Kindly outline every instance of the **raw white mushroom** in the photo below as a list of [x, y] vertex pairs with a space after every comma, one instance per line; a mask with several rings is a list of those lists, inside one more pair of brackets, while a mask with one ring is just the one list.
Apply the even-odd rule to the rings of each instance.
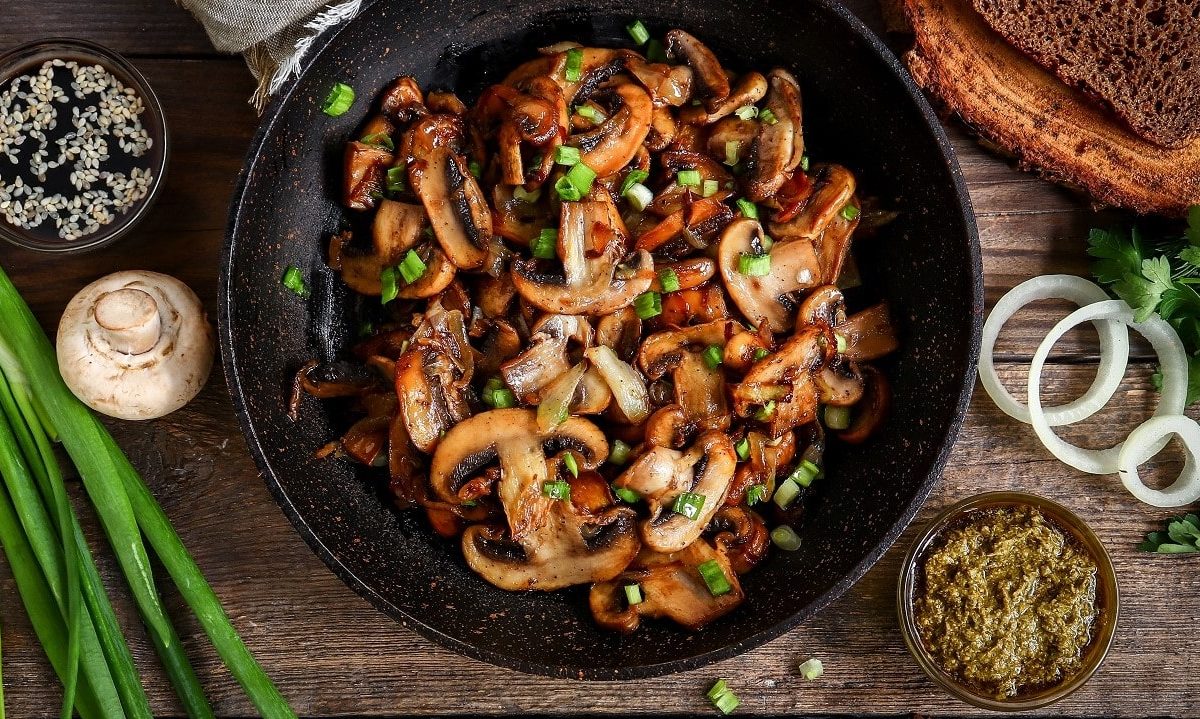
[[119, 419], [144, 420], [160, 417], [177, 410], [194, 398], [207, 381], [214, 360], [214, 333], [197, 296], [190, 288], [171, 276], [147, 271], [122, 271], [102, 278], [82, 289], [69, 303], [60, 322], [57, 339], [59, 369], [70, 390], [91, 409]]

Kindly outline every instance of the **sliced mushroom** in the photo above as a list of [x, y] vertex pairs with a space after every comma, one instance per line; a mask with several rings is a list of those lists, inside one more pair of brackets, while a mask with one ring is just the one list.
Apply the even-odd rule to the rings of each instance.
[[474, 370], [474, 351], [469, 344], [462, 314], [459, 310], [446, 311], [436, 302], [427, 312], [408, 349], [395, 363], [395, 389], [400, 401], [400, 411], [413, 444], [424, 453], [432, 452], [446, 430], [470, 416], [467, 392]]
[[428, 114], [424, 101], [423, 93], [415, 79], [409, 76], [401, 76], [385, 89], [381, 97], [381, 110], [387, 115], [400, 122], [408, 122], [416, 118]]
[[846, 350], [843, 354], [848, 359], [861, 362], [877, 359], [893, 352], [900, 346], [894, 329], [891, 323], [887, 303], [880, 303], [851, 316], [838, 327], [838, 332], [846, 341]]
[[[751, 156], [753, 145], [757, 140], [763, 124], [755, 120], [745, 120], [735, 116], [728, 116], [713, 124], [708, 136], [707, 147], [710, 156], [720, 159], [727, 164], [734, 164]], [[728, 162], [732, 159], [733, 163]]]
[[688, 290], [682, 290], [665, 295], [662, 300], [662, 313], [659, 318], [663, 326], [673, 326], [680, 327], [723, 319], [729, 319], [731, 315], [728, 307], [722, 284], [709, 282]]
[[821, 271], [812, 244], [806, 240], [777, 241], [769, 252], [770, 262], [769, 273], [764, 276], [752, 276], [740, 272], [741, 256], [764, 254], [763, 233], [761, 225], [755, 220], [744, 218], [732, 222], [723, 232], [718, 252], [718, 261], [725, 286], [731, 298], [747, 319], [756, 324], [766, 321], [774, 332], [788, 331], [792, 326], [795, 300], [791, 293], [821, 284]]
[[528, 349], [499, 367], [506, 383], [524, 404], [537, 404], [541, 399], [541, 391], [573, 366], [568, 351], [573, 345], [584, 351], [593, 344], [593, 331], [586, 319], [578, 316], [560, 315], [546, 315], [533, 326]]
[[682, 57], [693, 70], [695, 79], [703, 93], [710, 110], [730, 95], [730, 87], [728, 77], [714, 53], [694, 36], [682, 30], [674, 29], [666, 34], [666, 53], [671, 57]]
[[816, 241], [824, 231], [852, 198], [856, 188], [856, 182], [852, 173], [844, 167], [837, 165], [825, 165], [815, 172], [814, 187], [799, 214], [786, 222], [773, 222], [770, 227], [771, 235], [777, 239], [806, 239]]
[[604, 199], [562, 203], [558, 248], [562, 264], [562, 274], [540, 270], [537, 259], [513, 262], [512, 273], [514, 285], [523, 298], [544, 311], [559, 314], [606, 315], [632, 304], [635, 298], [649, 289], [655, 277], [653, 261], [648, 252], [638, 251], [623, 264], [626, 230], [615, 205], [605, 195]]
[[376, 254], [386, 267], [400, 263], [407, 251], [418, 244], [427, 221], [424, 209], [417, 205], [384, 199], [379, 201], [373, 223], [373, 241]]
[[759, 72], [750, 72], [740, 78], [730, 94], [718, 103], [707, 103], [702, 107], [687, 107], [680, 112], [680, 120], [684, 123], [692, 125], [710, 125], [732, 114], [741, 107], [755, 104], [764, 97], [768, 89], [767, 79]]
[[639, 352], [638, 362], [646, 376], [655, 381], [671, 371], [676, 403], [683, 408], [689, 420], [708, 428], [727, 428], [730, 420], [727, 408], [724, 378], [719, 368], [710, 368], [700, 354], [708, 347], [714, 346], [723, 348], [730, 338], [744, 331], [739, 324], [731, 320], [717, 320], [703, 324], [656, 333], [645, 340]]
[[691, 68], [685, 65], [672, 66], [664, 63], [650, 63], [639, 57], [631, 57], [626, 64], [626, 69], [650, 94], [655, 103], [673, 107], [683, 106], [691, 97], [694, 74]]
[[[595, 584], [589, 594], [589, 603], [594, 619], [604, 628], [625, 633], [633, 632], [639, 625], [641, 617], [668, 618], [694, 632], [735, 609], [744, 599], [744, 593], [723, 547], [716, 548], [701, 539], [679, 552], [668, 554], [643, 549], [628, 570], [614, 580]], [[709, 561], [716, 561], [732, 587], [729, 592], [714, 596], [697, 567]], [[637, 583], [641, 587], [643, 602], [630, 606], [625, 598], [624, 585]]]
[[[653, 447], [643, 454], [615, 481], [615, 485], [636, 492], [647, 501], [651, 515], [641, 523], [641, 535], [644, 545], [656, 551], [667, 553], [681, 550], [694, 542], [703, 532], [723, 503], [736, 467], [737, 460], [732, 441], [723, 431], [709, 431], [700, 435], [687, 451], [680, 451], [666, 447]], [[682, 512], [673, 511], [676, 500], [685, 493], [701, 496], [703, 500], [681, 505]]]
[[832, 328], [836, 328], [847, 320], [844, 296], [841, 291], [834, 285], [825, 285], [817, 288], [801, 302], [797, 316], [797, 322], [801, 324], [819, 324]]
[[764, 123], [759, 135], [751, 165], [751, 169], [745, 179], [746, 192], [750, 199], [757, 202], [766, 200], [776, 193], [792, 172], [801, 162], [804, 151], [804, 144], [802, 128], [802, 106], [799, 86], [792, 74], [777, 68], [768, 74], [770, 91], [766, 99], [766, 108], [774, 115], [774, 122], [768, 124]]
[[598, 177], [606, 177], [617, 172], [633, 159], [650, 131], [654, 115], [653, 103], [646, 91], [631, 82], [623, 82], [611, 92], [616, 109], [610, 111], [609, 116], [593, 130], [572, 136], [568, 143], [580, 149], [582, 162], [594, 171]]
[[675, 118], [667, 106], [655, 104], [649, 131], [645, 140], [645, 147], [651, 151], [661, 151], [667, 148], [673, 139], [677, 129]]
[[864, 442], [877, 431], [884, 421], [890, 408], [892, 394], [889, 383], [883, 373], [873, 367], [865, 366], [862, 370], [866, 380], [866, 392], [858, 404], [853, 422], [848, 430], [843, 431], [838, 434], [839, 439], [848, 443], [857, 444]]
[[[439, 248], [429, 243], [423, 243], [413, 248], [426, 267], [424, 273], [411, 284], [396, 280], [404, 285], [399, 287], [396, 296], [402, 299], [416, 299], [433, 297], [444, 290], [454, 280], [456, 268]], [[396, 265], [396, 261], [386, 261], [377, 254], [366, 255], [343, 252], [340, 257], [340, 271], [342, 279], [358, 293], [370, 296], [379, 296], [383, 293], [381, 276], [384, 269]]]
[[409, 163], [408, 171], [410, 184], [415, 194], [421, 199], [438, 241], [446, 255], [458, 268], [473, 269], [482, 266], [487, 258], [489, 243], [492, 237], [492, 215], [480, 186], [468, 170], [466, 161], [453, 147], [461, 138], [461, 128], [458, 122], [445, 116], [435, 116], [423, 120], [410, 128], [408, 134], [414, 159]]
[[863, 397], [865, 386], [863, 375], [855, 363], [838, 357], [813, 375], [817, 386], [821, 403], [834, 406], [847, 407], [854, 405]]
[[596, 343], [612, 348], [620, 359], [627, 362], [632, 361], [637, 350], [641, 338], [642, 328], [642, 321], [632, 307], [627, 307], [612, 313], [601, 317], [596, 327]]
[[730, 567], [738, 574], [746, 574], [765, 558], [770, 546], [770, 537], [762, 518], [755, 512], [743, 507], [735, 507], [726, 505], [714, 517], [709, 529], [717, 532], [713, 539], [716, 546], [722, 548], [730, 563]]
[[498, 373], [502, 365], [519, 354], [523, 345], [520, 336], [510, 323], [502, 319], [494, 320], [485, 320], [486, 328], [483, 333], [483, 339], [479, 344], [480, 352], [482, 356], [478, 364], [478, 371], [481, 376], [491, 377]]
[[817, 326], [807, 326], [800, 329], [775, 352], [755, 364], [733, 391], [733, 409], [739, 416], [746, 417], [768, 402], [775, 402], [775, 410], [766, 424], [772, 437], [779, 437], [786, 431], [815, 419], [819, 402], [819, 390], [813, 375], [825, 367], [833, 358], [836, 348], [836, 341], [830, 329]]
[[347, 143], [344, 158], [344, 169], [343, 204], [350, 209], [359, 210], [366, 210], [374, 207], [377, 201], [382, 198], [386, 169], [392, 164], [393, 154], [382, 146], [355, 141]]
[[446, 114], [458, 116], [465, 116], [467, 113], [467, 107], [455, 93], [447, 91], [430, 91], [426, 97], [426, 106], [429, 111], [433, 113]]

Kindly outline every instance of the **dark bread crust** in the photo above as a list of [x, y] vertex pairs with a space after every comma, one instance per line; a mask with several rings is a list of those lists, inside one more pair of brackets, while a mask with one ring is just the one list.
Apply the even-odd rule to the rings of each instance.
[[1167, 147], [1178, 147], [1200, 136], [1200, 3], [1196, 0], [978, 0], [972, 0], [975, 7], [994, 30], [1068, 84], [1099, 98], [1143, 138]]
[[915, 34], [915, 46], [904, 57], [916, 81], [984, 137], [1056, 181], [1087, 190], [1099, 203], [1129, 208], [1141, 213], [1184, 214], [1190, 204], [1200, 204], [1200, 139], [1170, 150], [1142, 139], [1112, 117], [1108, 111], [1078, 91], [1067, 86], [996, 34], [973, 8], [970, 0], [904, 0], [905, 15]]

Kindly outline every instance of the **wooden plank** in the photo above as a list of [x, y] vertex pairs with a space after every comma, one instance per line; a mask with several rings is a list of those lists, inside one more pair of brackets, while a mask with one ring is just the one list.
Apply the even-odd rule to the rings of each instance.
[[0, 25], [0, 51], [13, 46], [54, 36], [66, 36], [96, 42], [122, 54], [133, 56], [160, 55], [216, 55], [202, 28], [186, 10], [170, 0], [38, 0], [34, 2], [13, 1], [2, 4], [4, 22]]

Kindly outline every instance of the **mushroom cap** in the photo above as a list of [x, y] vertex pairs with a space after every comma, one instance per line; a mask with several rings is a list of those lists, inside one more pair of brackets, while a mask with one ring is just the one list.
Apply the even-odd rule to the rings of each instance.
[[169, 275], [145, 271], [123, 271], [103, 277], [82, 289], [68, 304], [60, 321], [57, 337], [58, 367], [69, 389], [88, 406], [105, 415], [128, 420], [145, 420], [164, 416], [184, 406], [203, 389], [211, 370], [215, 354], [214, 333], [199, 299], [189, 287]]

